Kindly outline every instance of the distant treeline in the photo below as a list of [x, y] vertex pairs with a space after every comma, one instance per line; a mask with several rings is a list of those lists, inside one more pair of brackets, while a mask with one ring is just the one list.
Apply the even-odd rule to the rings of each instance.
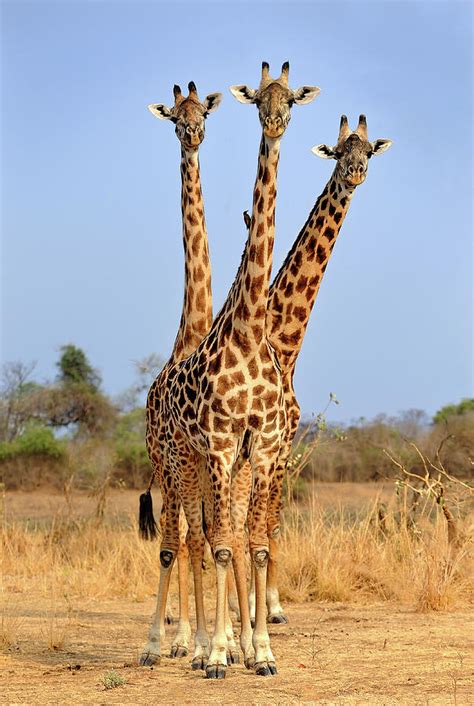
[[[56, 380], [41, 384], [33, 380], [34, 366], [18, 362], [8, 363], [3, 367], [0, 395], [0, 477], [7, 489], [31, 489], [45, 483], [59, 488], [73, 481], [77, 488], [92, 489], [105, 483], [140, 489], [148, 481], [151, 471], [144, 442], [145, 432], [144, 394], [163, 363], [156, 354], [136, 363], [136, 383], [113, 401], [101, 391], [101, 378], [80, 348], [70, 344], [61, 347]], [[438, 450], [450, 474], [466, 477], [472, 474], [474, 459], [474, 399], [466, 399], [443, 408], [431, 420], [423, 411], [411, 410], [393, 418], [381, 415], [372, 420], [365, 419], [337, 428], [327, 425], [321, 414], [316, 423], [303, 422], [290, 464], [302, 464], [299, 474], [303, 478], [319, 481], [371, 481], [395, 477], [396, 469], [384, 451], [388, 449], [407, 466], [421, 471], [422, 461], [411, 441], [427, 456], [434, 458]]]

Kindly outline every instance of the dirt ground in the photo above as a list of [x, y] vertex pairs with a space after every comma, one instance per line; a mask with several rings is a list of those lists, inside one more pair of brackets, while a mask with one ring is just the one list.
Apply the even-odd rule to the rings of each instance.
[[[15, 634], [14, 646], [5, 649], [0, 656], [0, 704], [307, 704], [370, 704], [385, 705], [448, 704], [461, 705], [474, 704], [473, 612], [464, 611], [422, 614], [389, 602], [367, 605], [332, 603], [311, 603], [286, 606], [290, 624], [269, 626], [272, 648], [277, 661], [278, 675], [266, 678], [257, 676], [240, 665], [229, 667], [224, 681], [207, 681], [201, 672], [193, 672], [190, 667], [191, 655], [176, 661], [164, 655], [160, 665], [150, 668], [138, 667], [138, 658], [149, 628], [156, 598], [152, 595], [142, 602], [120, 599], [109, 600], [87, 599], [68, 607], [66, 597], [58, 596], [54, 602], [38, 592], [36, 578], [29, 592], [7, 588], [2, 592], [4, 629], [12, 629]], [[33, 493], [10, 493], [4, 508], [8, 521], [47, 523], [59, 512], [64, 511], [64, 499], [55, 492], [37, 491]], [[320, 484], [317, 491], [321, 504], [329, 509], [337, 504], [356, 509], [380, 492], [380, 485]], [[136, 512], [137, 491], [115, 491], [109, 495], [107, 513], [120, 522]], [[96, 501], [81, 493], [74, 498], [74, 508], [79, 516], [93, 512]], [[112, 669], [125, 682], [107, 690], [103, 681]], [[167, 626], [166, 654], [175, 626]], [[51, 650], [51, 642], [60, 646]], [[176, 599], [171, 602], [176, 613]]]
[[[334, 704], [474, 704], [474, 664], [472, 646], [473, 625], [472, 614], [464, 613], [422, 615], [387, 604], [359, 607], [340, 604], [309, 604], [288, 606], [290, 624], [270, 627], [270, 635], [278, 667], [278, 676], [260, 678], [240, 665], [229, 667], [225, 681], [210, 681], [190, 669], [190, 656], [176, 661], [164, 656], [160, 665], [152, 668], [137, 667], [137, 659], [144, 642], [154, 605], [153, 598], [141, 603], [90, 601], [79, 610], [67, 626], [66, 643], [56, 652], [46, 649], [44, 626], [51, 623], [50, 605], [22, 597], [23, 607], [14, 609], [21, 622], [21, 637], [16, 648], [1, 657], [0, 686], [2, 704], [292, 704], [301, 703]], [[106, 691], [103, 678], [112, 669], [126, 681], [123, 685]], [[53, 619], [66, 621], [66, 616], [55, 611]], [[175, 627], [168, 626], [168, 637]]]

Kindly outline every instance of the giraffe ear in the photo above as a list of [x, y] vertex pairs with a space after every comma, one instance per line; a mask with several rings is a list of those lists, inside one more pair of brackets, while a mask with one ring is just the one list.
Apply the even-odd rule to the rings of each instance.
[[151, 104], [147, 107], [153, 115], [158, 118], [164, 120], [171, 120], [173, 116], [171, 110], [163, 104]]
[[315, 86], [303, 86], [293, 91], [294, 101], [296, 104], [301, 105], [309, 103], [313, 101], [319, 94], [321, 89]]
[[322, 158], [329, 159], [336, 159], [336, 154], [335, 149], [329, 146], [324, 144], [320, 144], [313, 147], [311, 150], [314, 154]]
[[229, 88], [231, 92], [239, 102], [246, 104], [250, 104], [254, 102], [256, 91], [253, 89], [245, 85], [236, 85]]
[[203, 105], [205, 109], [205, 116], [210, 113], [215, 111], [218, 107], [222, 99], [222, 93], [214, 93], [207, 95], [203, 102]]
[[388, 139], [378, 139], [370, 143], [372, 148], [372, 155], [376, 156], [384, 152], [389, 149], [392, 144], [392, 141]]

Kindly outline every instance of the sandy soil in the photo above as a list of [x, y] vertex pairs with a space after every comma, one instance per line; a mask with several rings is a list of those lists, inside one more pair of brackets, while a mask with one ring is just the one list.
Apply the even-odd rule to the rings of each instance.
[[[473, 611], [423, 614], [389, 603], [367, 605], [320, 603], [287, 606], [289, 625], [269, 626], [273, 650], [277, 660], [278, 676], [261, 678], [239, 665], [229, 667], [225, 681], [210, 681], [190, 668], [191, 656], [179, 660], [163, 657], [160, 665], [147, 669], [136, 665], [145, 641], [156, 599], [152, 596], [141, 603], [118, 599], [106, 601], [89, 599], [68, 605], [66, 595], [47, 599], [37, 589], [40, 576], [32, 580], [30, 593], [20, 593], [6, 580], [1, 611], [4, 632], [14, 635], [14, 646], [5, 649], [0, 657], [0, 704], [295, 704], [299, 703], [400, 705], [433, 704], [474, 705]], [[54, 516], [68, 511], [63, 495], [44, 490], [31, 493], [9, 493], [3, 508], [8, 521], [49, 524]], [[357, 510], [381, 492], [380, 484], [317, 484], [318, 503], [330, 510], [338, 505]], [[107, 503], [108, 522], [126, 521], [137, 509], [138, 491], [111, 491]], [[72, 506], [75, 516], [93, 515], [97, 500], [75, 492]], [[126, 683], [113, 689], [104, 689], [104, 677], [113, 669]], [[168, 626], [166, 649], [170, 645], [175, 626]], [[59, 645], [58, 649], [47, 648], [51, 641]], [[170, 603], [176, 613], [176, 594]]]
[[[1, 656], [0, 703], [13, 704], [289, 704], [300, 703], [337, 704], [474, 704], [472, 633], [472, 614], [465, 613], [420, 615], [388, 604], [358, 607], [340, 604], [310, 604], [288, 607], [290, 625], [269, 627], [279, 672], [275, 677], [258, 677], [240, 665], [229, 667], [225, 681], [210, 681], [190, 669], [190, 656], [176, 661], [164, 656], [159, 666], [143, 668], [137, 666], [137, 659], [146, 634], [154, 604], [153, 598], [141, 604], [119, 601], [86, 603], [68, 624], [66, 614], [51, 613], [51, 605], [21, 597], [22, 605], [15, 605], [15, 618], [22, 620], [18, 630], [18, 645]], [[46, 646], [48, 630], [54, 620], [66, 632], [66, 642], [61, 650], [49, 651]], [[109, 690], [104, 689], [103, 678], [112, 668], [125, 680], [125, 684]], [[168, 637], [175, 627], [168, 626]]]

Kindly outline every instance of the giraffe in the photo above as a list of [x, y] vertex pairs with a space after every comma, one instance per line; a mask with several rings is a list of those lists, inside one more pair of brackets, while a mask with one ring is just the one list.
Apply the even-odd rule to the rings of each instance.
[[[275, 623], [288, 622], [280, 604], [277, 583], [277, 557], [282, 488], [286, 465], [300, 418], [300, 411], [293, 387], [293, 377], [297, 358], [301, 348], [311, 312], [339, 232], [348, 210], [354, 191], [366, 178], [369, 159], [386, 151], [392, 144], [391, 140], [381, 138], [369, 143], [365, 116], [360, 114], [358, 126], [354, 132], [349, 127], [347, 117], [343, 114], [336, 146], [318, 145], [312, 149], [313, 153], [323, 158], [336, 160], [336, 166], [327, 184], [316, 202], [270, 288], [266, 322], [267, 336], [275, 352], [282, 371], [287, 417], [287, 424], [284, 441], [270, 488], [268, 515], [268, 532], [270, 552], [267, 581], [267, 601], [268, 621]], [[236, 486], [234, 493], [236, 499], [244, 508], [251, 470], [247, 467], [235, 480]], [[239, 515], [242, 524], [242, 511]]]
[[[173, 121], [181, 147], [180, 173], [181, 177], [181, 206], [184, 252], [185, 256], [184, 297], [180, 323], [170, 358], [155, 382], [157, 397], [163, 393], [162, 385], [169, 368], [178, 361], [182, 360], [194, 351], [211, 326], [213, 315], [212, 308], [211, 271], [200, 177], [200, 169], [198, 151], [205, 134], [205, 120], [210, 113], [216, 110], [220, 103], [222, 95], [218, 93], [209, 94], [202, 103], [199, 99], [195, 83], [191, 81], [188, 85], [188, 96], [184, 97], [178, 84], [173, 87], [174, 106], [169, 108], [162, 104], [152, 104], [148, 106], [153, 115], [160, 119]], [[178, 553], [179, 591], [179, 620], [175, 636], [172, 643], [170, 657], [183, 657], [188, 653], [191, 630], [188, 607], [188, 552], [185, 540], [186, 531], [184, 518], [180, 520], [180, 543]], [[156, 633], [164, 634], [164, 618], [157, 611], [147, 645], [140, 658], [140, 664], [152, 664], [158, 659], [153, 650]], [[155, 474], [163, 493], [162, 460], [156, 456], [151, 458], [153, 473], [147, 493], [141, 498], [141, 503], [151, 504], [150, 490]], [[151, 529], [152, 535], [155, 528], [152, 523]], [[147, 534], [147, 528], [143, 528], [143, 534]]]
[[[233, 537], [230, 502], [230, 484], [232, 467], [240, 454], [247, 456], [252, 468], [253, 490], [249, 529], [250, 549], [256, 575], [257, 614], [253, 636], [251, 631], [245, 577], [240, 574], [241, 562], [234, 562], [242, 625], [240, 641], [246, 667], [252, 666], [252, 646], [255, 653], [255, 673], [265, 675], [277, 673], [266, 626], [265, 588], [268, 548], [266, 515], [270, 482], [279, 451], [286, 420], [280, 371], [265, 336], [265, 323], [274, 238], [277, 171], [281, 138], [289, 123], [291, 105], [309, 103], [319, 92], [319, 88], [306, 86], [294, 91], [288, 87], [289, 63], [284, 62], [279, 79], [273, 80], [269, 74], [269, 65], [263, 61], [260, 87], [256, 90], [243, 85], [230, 88], [240, 102], [256, 104], [262, 130], [253, 200], [252, 220], [242, 261], [228, 296], [209, 333], [190, 356], [172, 367], [167, 374], [166, 410], [161, 406], [153, 385], [148, 398], [148, 423], [147, 438], [151, 457], [160, 456], [165, 459], [164, 492], [166, 524], [162, 539], [159, 601], [163, 602], [178, 547], [179, 505], [183, 505], [188, 523], [188, 544], [193, 569], [197, 622], [193, 668], [205, 668], [207, 678], [225, 678], [227, 639], [225, 628], [225, 614], [227, 573], [233, 558]], [[205, 516], [216, 566], [217, 599], [215, 628], [209, 655], [202, 591], [202, 560], [204, 544], [202, 497], [212, 499]], [[166, 415], [164, 436], [156, 432], [164, 411]]]

